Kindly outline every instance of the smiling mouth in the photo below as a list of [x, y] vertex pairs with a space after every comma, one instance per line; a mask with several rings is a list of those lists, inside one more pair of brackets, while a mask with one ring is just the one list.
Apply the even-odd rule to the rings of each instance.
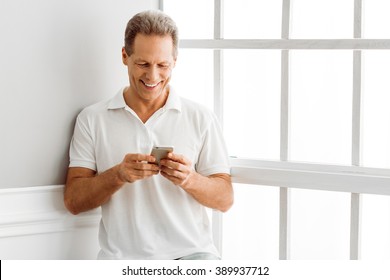
[[153, 84], [149, 84], [141, 80], [142, 82], [146, 87], [151, 89], [154, 88], [159, 85], [160, 82]]

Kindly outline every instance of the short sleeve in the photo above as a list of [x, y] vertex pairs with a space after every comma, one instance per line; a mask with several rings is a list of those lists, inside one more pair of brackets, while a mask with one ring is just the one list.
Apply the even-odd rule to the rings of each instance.
[[212, 115], [211, 120], [203, 136], [203, 143], [202, 148], [199, 155], [198, 161], [195, 167], [197, 172], [204, 176], [208, 176], [219, 173], [223, 173], [230, 174], [229, 160], [225, 142], [223, 136], [222, 130], [218, 120], [214, 113]]
[[69, 154], [70, 158], [70, 162], [69, 167], [81, 167], [88, 168], [92, 170], [97, 170], [96, 166], [96, 162], [94, 144], [90, 126], [88, 122], [87, 115], [81, 112], [77, 118], [74, 130], [74, 133], [71, 141]]

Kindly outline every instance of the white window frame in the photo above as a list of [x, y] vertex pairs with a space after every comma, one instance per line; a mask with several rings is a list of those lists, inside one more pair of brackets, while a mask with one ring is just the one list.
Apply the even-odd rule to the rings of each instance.
[[[179, 47], [193, 49], [214, 49], [214, 109], [222, 124], [223, 112], [223, 53], [224, 49], [252, 49], [281, 50], [281, 77], [280, 160], [276, 161], [257, 160], [238, 158], [231, 158], [233, 182], [250, 184], [275, 186], [280, 188], [279, 247], [279, 260], [289, 259], [290, 216], [290, 188], [300, 188], [316, 190], [338, 191], [351, 193], [350, 242], [350, 260], [360, 259], [361, 215], [361, 194], [369, 194], [390, 195], [390, 169], [368, 168], [360, 166], [361, 142], [361, 50], [390, 50], [390, 39], [361, 39], [362, 5], [362, 0], [354, 0], [354, 39], [290, 39], [290, 0], [283, 0], [281, 39], [223, 39], [223, 0], [214, 0], [215, 13], [214, 18], [214, 39], [188, 39], [180, 41]], [[289, 162], [289, 129], [290, 111], [289, 88], [289, 50], [314, 50], [312, 49], [333, 50], [353, 50], [353, 88], [352, 115], [352, 147], [351, 166], [327, 165]], [[213, 212], [213, 231], [217, 247], [222, 250], [222, 217], [220, 213]], [[160, 0], [160, 9], [163, 10], [163, 0]]]

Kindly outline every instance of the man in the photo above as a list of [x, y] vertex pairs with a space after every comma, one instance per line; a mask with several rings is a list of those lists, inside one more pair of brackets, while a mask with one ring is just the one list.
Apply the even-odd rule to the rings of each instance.
[[[65, 205], [71, 213], [76, 214], [98, 207], [102, 207], [102, 216], [99, 233], [100, 246], [99, 259], [219, 259], [219, 253], [213, 244], [210, 226], [204, 207], [227, 211], [233, 203], [233, 192], [229, 172], [228, 159], [222, 135], [216, 117], [205, 108], [178, 96], [169, 83], [177, 58], [178, 38], [176, 25], [167, 15], [157, 11], [147, 11], [135, 15], [128, 23], [125, 34], [125, 46], [122, 50], [122, 60], [128, 70], [129, 86], [123, 89], [112, 99], [87, 107], [78, 116], [70, 149], [70, 162], [64, 196]], [[153, 146], [171, 145], [175, 149], [157, 164], [155, 158], [150, 155]]]

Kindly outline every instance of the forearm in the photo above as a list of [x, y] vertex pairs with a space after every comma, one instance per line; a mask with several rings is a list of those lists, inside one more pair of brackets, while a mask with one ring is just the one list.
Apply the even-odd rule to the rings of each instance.
[[207, 207], [221, 211], [225, 212], [232, 206], [233, 202], [233, 190], [230, 177], [228, 174], [218, 174], [207, 177], [203, 176], [198, 173], [194, 171], [181, 186], [185, 191], [195, 198], [198, 202]]
[[65, 187], [64, 198], [65, 205], [72, 214], [76, 214], [96, 208], [107, 202], [110, 198], [110, 197], [125, 183], [118, 178], [118, 166], [116, 166], [98, 175], [90, 174], [89, 176], [85, 176], [85, 170], [77, 168], [71, 169], [69, 171], [70, 175]]
[[64, 196], [65, 205], [71, 213], [76, 214], [96, 208], [107, 202], [114, 193], [123, 186], [126, 182], [131, 183], [155, 175], [159, 173], [159, 168], [155, 163], [154, 165], [155, 158], [149, 155], [137, 154], [127, 154], [121, 163], [113, 167], [98, 175], [95, 174], [95, 171], [85, 168], [77, 167], [73, 168], [69, 168], [68, 173]]

